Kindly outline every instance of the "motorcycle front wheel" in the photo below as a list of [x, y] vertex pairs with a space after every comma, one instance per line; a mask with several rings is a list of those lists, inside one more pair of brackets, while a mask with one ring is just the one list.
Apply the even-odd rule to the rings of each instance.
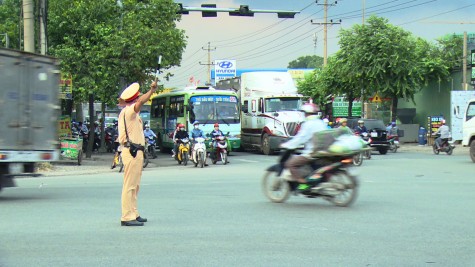
[[222, 165], [226, 165], [227, 163], [227, 154], [225, 151], [220, 153], [222, 163], [224, 164]]
[[353, 165], [357, 166], [361, 166], [363, 162], [363, 152], [361, 153], [359, 153], [353, 156]]
[[198, 159], [199, 157], [199, 164], [202, 169], [204, 166], [205, 159], [204, 154], [204, 152], [199, 152]]
[[143, 164], [143, 168], [147, 167], [149, 163], [149, 159], [148, 158], [147, 153], [143, 153], [144, 157]]
[[189, 158], [188, 152], [184, 152], [183, 155], [183, 160], [184, 166], [188, 166], [187, 165]]
[[289, 198], [291, 190], [288, 182], [277, 175], [277, 173], [269, 171], [264, 174], [262, 181], [262, 189], [265, 196], [271, 201], [277, 203], [283, 203]]
[[351, 205], [355, 200], [357, 196], [357, 191], [358, 185], [356, 177], [351, 175], [345, 171], [341, 171], [331, 175], [328, 181], [329, 183], [333, 183], [336, 185], [335, 189], [338, 190], [338, 194], [335, 194], [327, 199], [336, 206], [345, 207]]
[[396, 153], [398, 148], [397, 149], [397, 145], [396, 144], [392, 144], [391, 146], [390, 144], [390, 149], [389, 149], [391, 152]]
[[453, 149], [449, 144], [449, 146], [446, 152], [448, 156], [449, 155], [452, 155], [453, 151]]

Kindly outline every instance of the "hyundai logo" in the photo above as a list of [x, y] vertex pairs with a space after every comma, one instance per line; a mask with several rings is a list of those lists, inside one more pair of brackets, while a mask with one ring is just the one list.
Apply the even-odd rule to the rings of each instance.
[[233, 63], [229, 61], [221, 61], [223, 62], [219, 62], [218, 65], [221, 69], [222, 68], [228, 69], [233, 67]]

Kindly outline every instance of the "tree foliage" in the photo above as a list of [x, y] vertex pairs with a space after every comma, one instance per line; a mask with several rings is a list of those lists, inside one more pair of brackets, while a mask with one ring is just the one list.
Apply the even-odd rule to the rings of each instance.
[[51, 53], [62, 59], [62, 67], [64, 71], [71, 73], [74, 83], [75, 100], [84, 101], [89, 93], [93, 93], [102, 101], [107, 103], [115, 100], [120, 89], [119, 80], [123, 80], [122, 86], [136, 81], [143, 84], [154, 72], [157, 62], [157, 56], [163, 55], [162, 67], [166, 69], [179, 64], [185, 45], [185, 39], [184, 32], [176, 28], [175, 22], [180, 18], [176, 13], [176, 6], [172, 0], [159, 0], [141, 1], [131, 0], [113, 1], [77, 0], [73, 1], [63, 0], [50, 1], [49, 10], [49, 29], [48, 33]]
[[[0, 5], [0, 34], [6, 34], [8, 35], [9, 39], [9, 48], [20, 49], [20, 43], [19, 39], [20, 33], [20, 29], [22, 29], [22, 23], [20, 13], [20, 1], [16, 0], [4, 0]], [[5, 48], [6, 44], [6, 39], [5, 35], [0, 36], [0, 46]]]
[[323, 58], [319, 56], [313, 55], [308, 55], [306, 56], [302, 56], [290, 62], [289, 61], [288, 68], [321, 68], [323, 65]]
[[[340, 94], [345, 94], [350, 102], [355, 95], [360, 95], [362, 88], [365, 99], [377, 93], [383, 96], [392, 98], [392, 117], [395, 121], [398, 98], [413, 99], [413, 95], [417, 92], [431, 80], [447, 79], [449, 75], [449, 67], [442, 57], [440, 48], [420, 38], [413, 37], [411, 33], [390, 24], [386, 19], [373, 16], [367, 20], [365, 25], [356, 25], [349, 29], [340, 31], [340, 49], [318, 77], [314, 88], [316, 92], [327, 91], [331, 88], [323, 88], [318, 86], [332, 86], [331, 91]], [[329, 82], [336, 79], [339, 81]]]

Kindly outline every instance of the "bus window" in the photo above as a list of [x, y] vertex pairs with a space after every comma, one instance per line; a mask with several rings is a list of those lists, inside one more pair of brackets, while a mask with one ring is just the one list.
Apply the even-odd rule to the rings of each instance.
[[176, 96], [170, 98], [170, 114], [168, 114], [172, 117], [183, 117], [184, 115], [184, 96]]

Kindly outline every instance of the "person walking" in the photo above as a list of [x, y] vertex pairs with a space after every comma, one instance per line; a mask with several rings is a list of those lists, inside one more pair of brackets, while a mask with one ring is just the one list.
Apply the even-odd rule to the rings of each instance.
[[133, 83], [121, 93], [120, 98], [125, 101], [125, 106], [119, 115], [118, 125], [119, 131], [119, 144], [123, 147], [121, 155], [124, 166], [124, 179], [121, 200], [122, 211], [121, 222], [121, 226], [143, 226], [147, 219], [140, 216], [137, 207], [137, 197], [139, 190], [139, 186], [142, 174], [142, 169], [144, 157], [144, 148], [145, 142], [142, 119], [139, 116], [141, 108], [150, 98], [157, 88], [157, 83], [155, 80], [151, 85], [151, 89], [146, 93], [141, 96], [139, 91], [140, 87], [138, 83]]

